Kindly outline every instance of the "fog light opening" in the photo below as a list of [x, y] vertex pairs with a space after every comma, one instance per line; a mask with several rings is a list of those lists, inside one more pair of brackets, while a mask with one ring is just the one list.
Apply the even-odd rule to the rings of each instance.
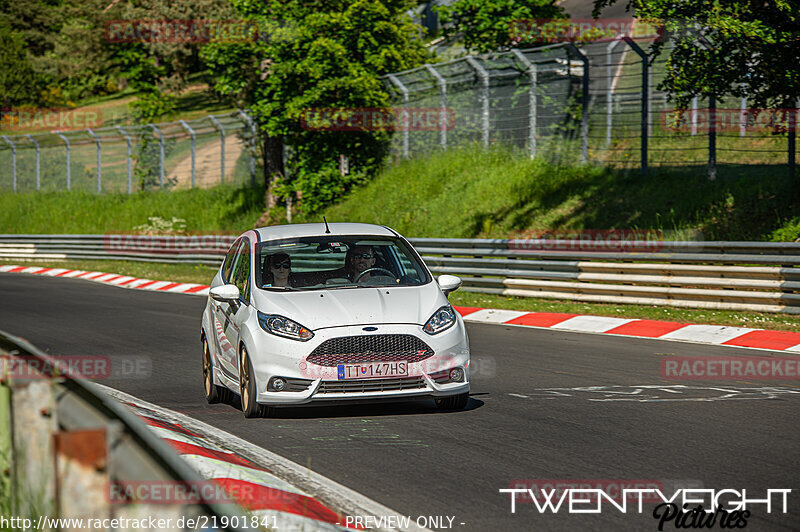
[[278, 377], [273, 377], [270, 381], [268, 388], [271, 392], [272, 391], [280, 392], [286, 389], [287, 382], [284, 378]]
[[449, 375], [450, 381], [455, 382], [460, 382], [464, 380], [464, 370], [461, 368], [454, 368], [450, 370]]

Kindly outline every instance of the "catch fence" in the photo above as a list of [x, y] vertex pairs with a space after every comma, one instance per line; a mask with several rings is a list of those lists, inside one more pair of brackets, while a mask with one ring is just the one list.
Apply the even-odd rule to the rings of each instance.
[[649, 166], [677, 166], [708, 165], [709, 178], [714, 178], [718, 164], [787, 165], [793, 170], [796, 150], [793, 133], [800, 118], [800, 101], [792, 109], [768, 110], [751, 108], [747, 99], [708, 100], [696, 97], [685, 111], [676, 110], [665, 93], [657, 88], [666, 75], [666, 62], [672, 48], [669, 40], [656, 58], [648, 55], [649, 42], [623, 37], [609, 41], [583, 44], [561, 43], [482, 56], [469, 56], [387, 75], [383, 80], [393, 95], [393, 106], [412, 117], [414, 109], [440, 108], [439, 130], [404, 127], [394, 135], [393, 148], [397, 156], [406, 158], [435, 149], [445, 149], [469, 143], [512, 146], [555, 163], [595, 162], [621, 168], [640, 168], [645, 174]]
[[255, 121], [244, 110], [225, 114], [208, 115], [199, 119], [137, 125], [121, 125], [65, 131], [54, 131], [13, 135], [0, 130], [0, 192], [79, 190], [98, 192], [130, 192], [155, 188], [180, 188], [209, 187], [223, 183], [246, 184], [255, 182], [258, 155], [256, 149], [257, 131]]

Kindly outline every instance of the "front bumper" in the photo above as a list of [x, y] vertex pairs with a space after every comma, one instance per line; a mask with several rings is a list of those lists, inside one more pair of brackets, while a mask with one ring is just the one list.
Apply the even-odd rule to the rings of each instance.
[[[265, 332], [254, 339], [255, 349], [250, 350], [258, 388], [257, 403], [271, 405], [295, 405], [331, 401], [369, 401], [423, 397], [440, 397], [469, 393], [469, 346], [462, 320], [458, 317], [455, 325], [439, 334], [431, 336], [424, 333], [420, 325], [378, 325], [376, 333], [365, 333], [361, 325], [316, 330], [314, 338], [307, 342], [300, 342], [273, 336]], [[313, 350], [328, 339], [367, 334], [404, 334], [416, 336], [426, 343], [434, 352], [433, 356], [418, 362], [408, 362], [408, 377], [391, 377], [376, 379], [360, 379], [338, 380], [336, 366], [321, 366], [307, 362], [306, 358]], [[293, 383], [293, 389], [306, 388], [295, 391], [266, 391], [269, 380], [275, 376], [280, 376]], [[441, 373], [456, 367], [464, 368], [464, 382], [442, 382]]]

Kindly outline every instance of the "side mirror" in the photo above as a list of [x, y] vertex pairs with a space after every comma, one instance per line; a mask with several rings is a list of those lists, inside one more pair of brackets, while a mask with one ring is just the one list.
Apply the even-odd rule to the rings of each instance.
[[232, 284], [226, 284], [212, 288], [208, 291], [211, 298], [217, 301], [230, 303], [231, 302], [238, 301], [240, 297], [240, 293], [238, 287]]
[[446, 275], [441, 275], [436, 279], [445, 296], [449, 296], [450, 293], [456, 290], [461, 286], [462, 282], [460, 278], [456, 276], [450, 275], [444, 274]]

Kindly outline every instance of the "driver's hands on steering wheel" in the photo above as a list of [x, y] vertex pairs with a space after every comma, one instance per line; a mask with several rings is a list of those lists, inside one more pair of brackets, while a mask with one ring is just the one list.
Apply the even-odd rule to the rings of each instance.
[[384, 272], [388, 274], [388, 276], [396, 280], [395, 274], [389, 270], [385, 268], [379, 267], [372, 267], [366, 269], [360, 273], [355, 277], [354, 282], [358, 283], [362, 277], [366, 274], [378, 271]]

